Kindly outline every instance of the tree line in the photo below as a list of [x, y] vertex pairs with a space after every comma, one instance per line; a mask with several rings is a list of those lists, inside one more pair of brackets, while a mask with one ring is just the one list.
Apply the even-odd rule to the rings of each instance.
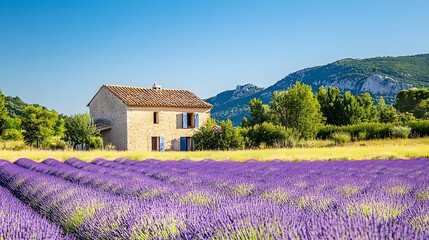
[[[313, 93], [311, 86], [298, 82], [295, 85], [282, 92], [274, 92], [270, 104], [263, 104], [262, 99], [252, 99], [249, 103], [249, 117], [243, 117], [241, 127], [233, 128], [230, 120], [222, 121], [218, 123], [212, 118], [193, 136], [198, 150], [209, 149], [254, 148], [267, 147], [294, 147], [300, 140], [314, 139], [321, 132], [326, 135], [327, 131], [335, 129], [343, 133], [330, 134], [334, 138], [351, 138], [350, 133], [345, 131], [352, 126], [357, 126], [353, 129], [360, 129], [359, 134], [363, 137], [366, 132], [365, 127], [370, 127], [375, 132], [374, 128], [384, 129], [389, 125], [392, 136], [407, 136], [412, 132], [406, 123], [425, 120], [429, 119], [429, 92], [427, 88], [403, 90], [396, 95], [396, 103], [392, 105], [387, 104], [382, 96], [375, 100], [369, 93], [354, 95], [349, 91], [342, 93], [339, 88], [331, 87], [320, 87], [317, 92]], [[211, 127], [217, 124], [223, 129], [220, 133], [215, 133]], [[381, 135], [374, 134], [373, 138]]]
[[0, 137], [2, 141], [18, 141], [23, 140], [25, 144], [31, 147], [47, 149], [62, 149], [71, 148], [75, 149], [80, 145], [82, 149], [95, 149], [103, 147], [103, 142], [95, 125], [90, 117], [87, 113], [68, 116], [60, 114], [53, 110], [48, 110], [47, 108], [37, 105], [27, 105], [18, 98], [12, 98], [8, 97], [10, 101], [10, 112], [6, 106], [6, 98], [0, 90], [0, 129], [1, 135]]

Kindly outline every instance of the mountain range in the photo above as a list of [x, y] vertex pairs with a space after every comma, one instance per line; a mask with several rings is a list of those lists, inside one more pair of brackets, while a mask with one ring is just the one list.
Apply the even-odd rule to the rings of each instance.
[[429, 54], [419, 54], [421, 55], [393, 57], [381, 57], [362, 59], [355, 59], [349, 58], [336, 61], [326, 65], [307, 68], [292, 73], [268, 87], [259, 87], [252, 84], [239, 85], [233, 90], [227, 90], [205, 100], [213, 105], [211, 116], [218, 120], [231, 119], [234, 125], [239, 126], [242, 118], [248, 115], [248, 104], [251, 99], [255, 98], [259, 98], [267, 105], [270, 101], [274, 91], [283, 91], [293, 85], [298, 81], [311, 86], [315, 93], [320, 86], [330, 87], [328, 86], [337, 87], [342, 91], [350, 91], [354, 94], [358, 94], [368, 92], [376, 99], [382, 95], [388, 103], [393, 103], [396, 95], [400, 90], [415, 87], [429, 87]]

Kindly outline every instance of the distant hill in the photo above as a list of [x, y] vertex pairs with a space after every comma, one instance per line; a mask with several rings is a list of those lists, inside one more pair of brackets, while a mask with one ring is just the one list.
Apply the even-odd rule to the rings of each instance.
[[224, 120], [230, 118], [236, 126], [241, 122], [241, 118], [247, 113], [247, 109], [248, 101], [246, 102], [249, 96], [253, 96], [265, 90], [264, 88], [256, 86], [252, 84], [248, 84], [244, 85], [239, 85], [233, 90], [228, 90], [220, 93], [213, 97], [204, 100], [214, 105], [211, 112], [211, 117], [220, 120]]
[[273, 91], [283, 91], [298, 81], [300, 81], [313, 87], [313, 91], [317, 91], [320, 86], [330, 86], [337, 87], [344, 91], [350, 90], [354, 94], [369, 92], [376, 98], [383, 96], [389, 102], [393, 102], [397, 92], [403, 89], [408, 89], [412, 87], [429, 87], [429, 54], [420, 54], [422, 55], [394, 57], [380, 57], [364, 59], [344, 59], [326, 65], [307, 68], [290, 74], [266, 89], [249, 84], [245, 84], [253, 87], [254, 91], [250, 91], [238, 97], [232, 97], [234, 92], [242, 86], [238, 86], [236, 90], [229, 90], [205, 100], [214, 105], [211, 116], [219, 120], [224, 120], [229, 118], [233, 121], [234, 125], [240, 125], [242, 118], [248, 114], [247, 109], [249, 101], [254, 98], [261, 98], [264, 103], [270, 103]]

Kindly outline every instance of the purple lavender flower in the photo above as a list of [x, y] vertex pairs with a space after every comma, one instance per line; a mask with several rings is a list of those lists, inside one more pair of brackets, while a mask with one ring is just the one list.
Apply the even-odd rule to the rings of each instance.
[[39, 164], [28, 159], [20, 159], [13, 164], [0, 161], [0, 181], [2, 185], [41, 216], [48, 219], [61, 228], [81, 239], [357, 239], [429, 239], [429, 159], [360, 161], [304, 162], [266, 162], [250, 161], [242, 163], [230, 161], [160, 161], [152, 159], [141, 161], [122, 159], [111, 161], [96, 159], [89, 163], [76, 159], [61, 162], [50, 158]]

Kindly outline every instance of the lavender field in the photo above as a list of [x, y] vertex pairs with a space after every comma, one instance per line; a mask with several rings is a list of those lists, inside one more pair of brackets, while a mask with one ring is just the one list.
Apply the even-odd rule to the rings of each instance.
[[27, 159], [19, 159], [14, 164], [0, 159], [0, 239], [222, 239], [429, 239], [429, 159], [358, 161], [306, 162], [267, 162], [249, 161], [242, 163], [230, 161], [163, 161], [153, 160], [137, 161], [122, 159], [111, 161], [96, 159], [89, 163], [76, 159], [70, 159], [64, 162], [48, 159], [40, 163]]

